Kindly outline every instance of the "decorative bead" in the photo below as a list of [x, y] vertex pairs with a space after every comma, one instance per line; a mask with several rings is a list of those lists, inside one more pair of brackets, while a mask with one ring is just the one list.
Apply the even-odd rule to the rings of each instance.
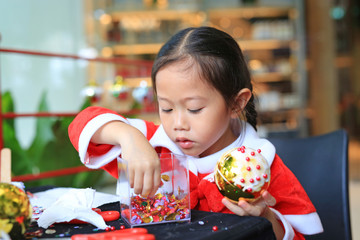
[[106, 231], [110, 231], [112, 229], [110, 227], [106, 227], [105, 230]]
[[245, 179], [241, 178], [243, 179], [240, 179], [240, 182], [243, 183], [245, 182]]
[[249, 189], [245, 190], [251, 193], [252, 192], [252, 188], [247, 188]]
[[257, 181], [260, 181], [261, 178], [258, 176], [256, 178]]
[[269, 176], [267, 174], [263, 174], [263, 176], [265, 179]]
[[244, 158], [247, 160], [245, 161], [250, 161], [250, 158], [248, 157]]
[[254, 183], [254, 179], [251, 178], [249, 181], [251, 182], [249, 183]]
[[122, 230], [126, 228], [125, 225], [121, 225], [120, 228]]
[[114, 225], [113, 227], [112, 225], [110, 228], [111, 231], [114, 231], [115, 229]]
[[236, 151], [241, 151], [243, 149], [240, 147], [236, 149], [238, 150]]
[[251, 167], [249, 165], [246, 169], [249, 171], [251, 171]]
[[218, 227], [217, 226], [213, 226], [212, 229], [214, 231], [218, 231]]
[[253, 152], [249, 153], [253, 156], [255, 156], [255, 152]]
[[257, 152], [260, 153], [261, 153], [261, 149], [257, 149]]
[[242, 153], [245, 153], [245, 150], [244, 149], [240, 149], [241, 154]]
[[257, 165], [256, 168], [257, 169], [259, 170], [261, 168], [260, 165]]

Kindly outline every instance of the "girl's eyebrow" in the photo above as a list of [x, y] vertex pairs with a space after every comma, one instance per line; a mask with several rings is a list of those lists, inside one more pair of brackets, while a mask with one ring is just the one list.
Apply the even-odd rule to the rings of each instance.
[[[181, 100], [183, 100], [183, 101], [198, 100], [204, 100], [205, 98], [206, 97], [199, 96], [196, 96], [192, 97], [187, 97]], [[171, 102], [171, 99], [163, 98], [165, 97], [158, 97], [160, 96], [157, 97], [159, 101], [160, 100]]]

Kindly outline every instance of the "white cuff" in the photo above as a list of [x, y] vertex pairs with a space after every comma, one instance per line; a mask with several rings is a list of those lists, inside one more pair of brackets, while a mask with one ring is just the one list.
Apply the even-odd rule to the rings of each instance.
[[121, 147], [118, 145], [114, 145], [106, 154], [96, 157], [92, 157], [90, 158], [87, 152], [88, 147], [91, 139], [95, 132], [101, 127], [105, 124], [111, 121], [121, 121], [126, 123], [130, 123], [126, 119], [118, 115], [110, 113], [105, 113], [107, 114], [102, 114], [94, 118], [88, 122], [80, 134], [78, 146], [79, 146], [79, 155], [81, 162], [89, 168], [95, 169], [103, 166], [115, 159], [121, 154]]
[[288, 222], [292, 225], [295, 230], [301, 233], [306, 235], [310, 235], [317, 234], [323, 232], [323, 227], [320, 218], [316, 212], [300, 215], [284, 215]]
[[295, 237], [295, 233], [291, 225], [281, 213], [276, 210], [272, 208], [268, 208], [273, 212], [274, 212], [277, 218], [282, 222], [285, 232], [283, 239], [284, 240], [291, 240]]

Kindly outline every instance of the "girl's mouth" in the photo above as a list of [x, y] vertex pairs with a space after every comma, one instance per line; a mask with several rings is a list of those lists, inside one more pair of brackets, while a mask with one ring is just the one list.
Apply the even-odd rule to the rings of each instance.
[[194, 143], [193, 141], [183, 138], [178, 138], [177, 137], [176, 142], [182, 149], [188, 149], [192, 147], [193, 147]]

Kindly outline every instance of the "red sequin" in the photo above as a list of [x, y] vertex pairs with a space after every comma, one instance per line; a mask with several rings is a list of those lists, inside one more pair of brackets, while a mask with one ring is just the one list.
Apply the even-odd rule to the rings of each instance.
[[213, 226], [212, 229], [214, 231], [218, 231], [218, 227], [217, 226]]

